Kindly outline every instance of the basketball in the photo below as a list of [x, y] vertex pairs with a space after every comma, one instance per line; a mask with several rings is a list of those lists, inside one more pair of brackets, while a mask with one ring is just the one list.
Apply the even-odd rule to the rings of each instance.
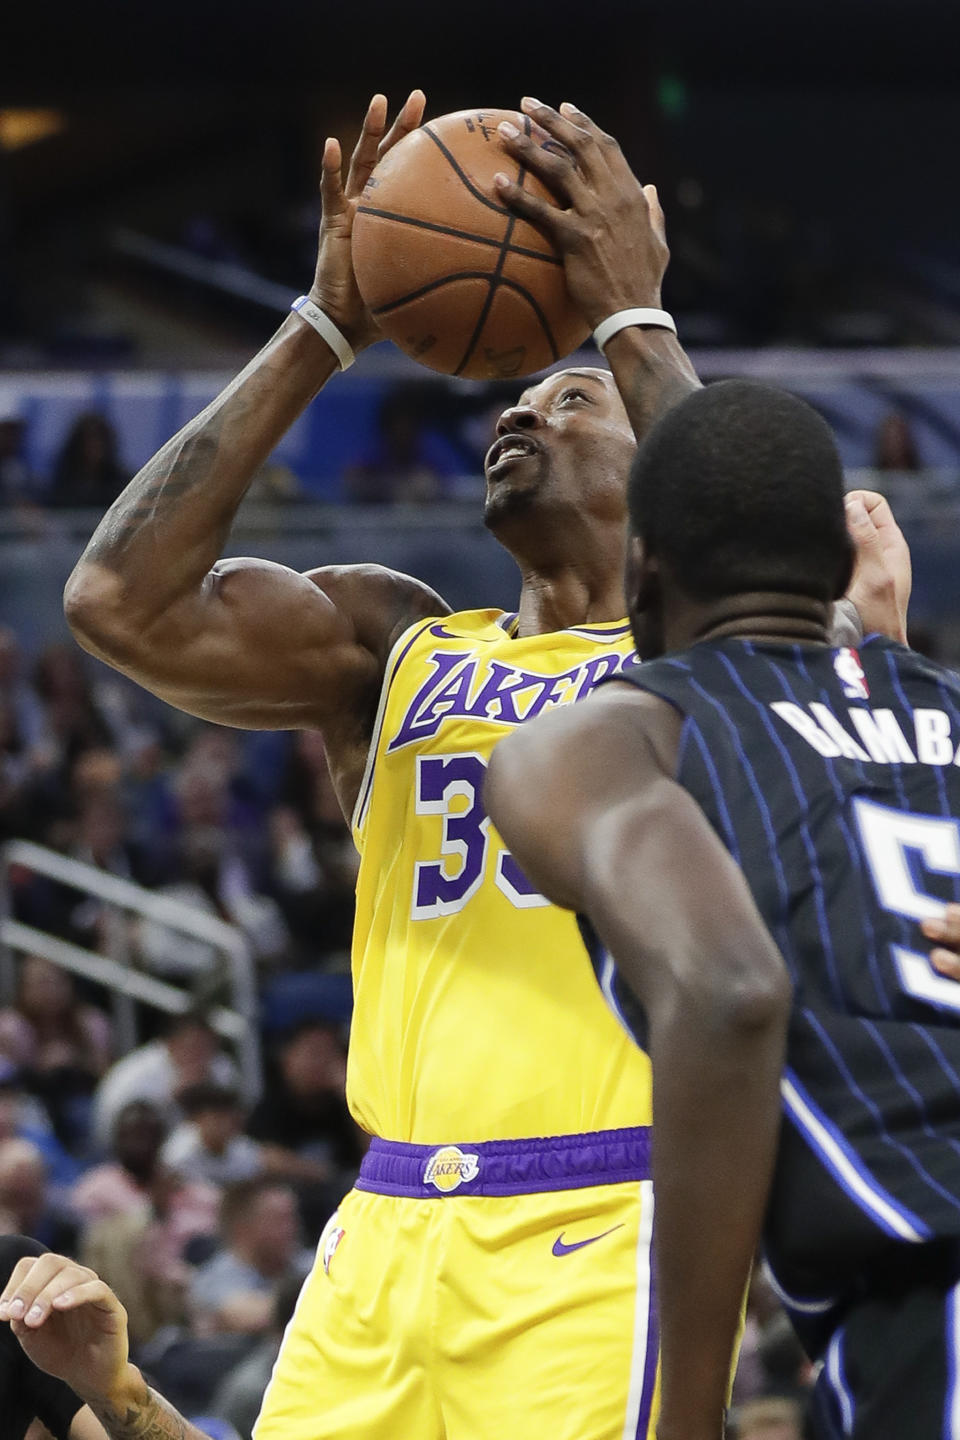
[[566, 356], [587, 337], [588, 327], [568, 296], [561, 260], [548, 238], [506, 208], [493, 184], [494, 175], [501, 170], [534, 194], [551, 198], [542, 183], [505, 151], [496, 127], [509, 119], [546, 148], [559, 148], [549, 135], [521, 113], [496, 109], [475, 109], [448, 114], [423, 125], [390, 150], [373, 171], [362, 194], [353, 229], [353, 255], [358, 288], [385, 336], [420, 363], [444, 373], [484, 380], [514, 378], [535, 372]]

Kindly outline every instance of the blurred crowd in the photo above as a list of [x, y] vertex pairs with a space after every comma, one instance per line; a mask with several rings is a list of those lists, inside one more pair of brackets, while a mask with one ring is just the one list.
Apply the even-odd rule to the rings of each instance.
[[[133, 967], [175, 985], [189, 1008], [171, 1016], [139, 1006], [140, 1044], [125, 1055], [110, 993], [34, 952], [15, 958], [15, 992], [0, 1013], [0, 1231], [25, 1233], [94, 1265], [127, 1306], [137, 1353], [172, 1399], [192, 1414], [216, 1406], [247, 1436], [281, 1334], [327, 1218], [354, 1178], [366, 1144], [344, 1102], [350, 987], [347, 965], [357, 857], [337, 805], [319, 736], [247, 736], [189, 722], [174, 730], [172, 717], [111, 676], [99, 688], [75, 647], [51, 646], [28, 669], [12, 632], [0, 629], [0, 838], [30, 839], [170, 895], [240, 927], [255, 960], [265, 1064], [261, 1094], [246, 1095], [240, 1070], [214, 1026], [215, 1007], [229, 998], [215, 950], [152, 921], [127, 921], [122, 943]], [[95, 955], [111, 953], [110, 916], [91, 896], [13, 865], [10, 902], [14, 918]]]

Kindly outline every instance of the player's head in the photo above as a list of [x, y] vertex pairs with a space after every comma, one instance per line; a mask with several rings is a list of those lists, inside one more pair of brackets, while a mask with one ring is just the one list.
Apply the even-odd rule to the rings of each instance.
[[626, 519], [626, 482], [636, 445], [631, 427], [611, 373], [601, 368], [585, 367], [561, 371], [526, 389], [515, 404], [504, 411], [497, 422], [497, 436], [485, 459], [486, 491], [485, 524], [512, 551], [522, 550], [532, 531], [573, 516], [579, 521], [592, 520], [622, 529]]
[[629, 490], [631, 540], [626, 587], [640, 652], [649, 656], [663, 648], [663, 620], [672, 601], [705, 605], [746, 594], [803, 596], [827, 604], [842, 595], [850, 577], [853, 553], [846, 526], [842, 464], [828, 426], [810, 406], [790, 394], [752, 381], [721, 382], [693, 393], [655, 424], [639, 451], [632, 467]]

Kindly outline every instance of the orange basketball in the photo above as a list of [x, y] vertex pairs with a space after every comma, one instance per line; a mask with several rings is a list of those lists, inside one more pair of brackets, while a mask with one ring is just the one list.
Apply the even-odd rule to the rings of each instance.
[[535, 195], [549, 196], [542, 183], [507, 153], [496, 130], [499, 123], [509, 119], [546, 148], [559, 148], [549, 135], [521, 113], [478, 108], [436, 118], [400, 141], [374, 169], [361, 198], [353, 229], [353, 257], [360, 291], [384, 334], [419, 362], [441, 372], [482, 379], [515, 378], [537, 371], [566, 355], [585, 339], [589, 329], [569, 298], [559, 255], [543, 233], [507, 210], [494, 187], [493, 176], [502, 171]]

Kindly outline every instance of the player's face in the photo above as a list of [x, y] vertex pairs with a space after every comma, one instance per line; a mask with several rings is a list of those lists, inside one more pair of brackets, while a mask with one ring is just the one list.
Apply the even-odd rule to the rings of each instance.
[[497, 436], [485, 459], [486, 490], [485, 521], [492, 530], [533, 505], [558, 510], [568, 508], [625, 523], [627, 477], [636, 446], [633, 433], [611, 373], [601, 369], [586, 368], [559, 372], [524, 392], [516, 405], [505, 410], [497, 422]]

